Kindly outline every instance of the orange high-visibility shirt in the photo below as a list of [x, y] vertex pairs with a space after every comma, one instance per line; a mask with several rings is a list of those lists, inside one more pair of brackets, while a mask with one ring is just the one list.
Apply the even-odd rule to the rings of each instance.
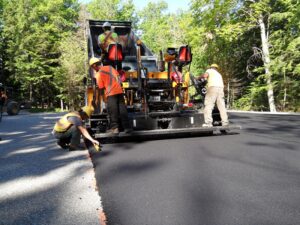
[[97, 84], [100, 89], [104, 88], [105, 90], [105, 94], [106, 96], [110, 96], [123, 93], [123, 90], [120, 83], [121, 83], [120, 79], [119, 74], [112, 66], [102, 66], [96, 75], [96, 78]]

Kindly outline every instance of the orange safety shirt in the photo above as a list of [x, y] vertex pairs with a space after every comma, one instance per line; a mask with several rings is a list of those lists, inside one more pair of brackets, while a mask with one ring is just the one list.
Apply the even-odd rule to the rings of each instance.
[[106, 96], [110, 96], [123, 93], [123, 90], [120, 83], [121, 83], [119, 73], [111, 66], [102, 66], [96, 75], [96, 78], [97, 84], [100, 89], [104, 88], [105, 90], [105, 94]]

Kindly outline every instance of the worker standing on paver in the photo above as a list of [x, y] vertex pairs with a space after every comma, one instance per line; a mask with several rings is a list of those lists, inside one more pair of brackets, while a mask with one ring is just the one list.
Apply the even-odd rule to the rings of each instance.
[[224, 94], [224, 85], [222, 75], [218, 72], [219, 66], [216, 64], [212, 64], [208, 70], [201, 76], [200, 75], [200, 79], [202, 78], [207, 79], [207, 92], [205, 96], [204, 105], [204, 121], [205, 123], [201, 126], [206, 127], [211, 127], [213, 126], [212, 121], [213, 123], [212, 112], [216, 102], [218, 109], [219, 109], [222, 122], [222, 126], [228, 126], [229, 124], [227, 112], [225, 105]]
[[103, 32], [100, 36], [99, 34], [98, 41], [100, 46], [102, 50], [102, 51], [107, 53], [108, 46], [111, 44], [119, 43], [118, 42], [118, 37], [117, 33], [113, 32], [111, 28], [111, 24], [109, 22], [105, 22], [103, 25], [103, 29], [104, 33]]
[[[121, 79], [118, 72], [113, 67], [108, 65], [106, 66], [101, 66], [101, 61], [97, 58], [91, 58], [89, 62], [90, 66], [97, 72], [95, 76], [97, 83], [99, 89], [105, 90], [105, 95], [107, 98], [107, 107], [108, 113], [110, 120], [110, 129], [107, 133], [114, 134], [119, 134], [119, 128], [122, 127], [127, 134], [132, 131], [129, 124], [128, 114], [127, 109], [125, 103], [123, 90], [121, 84]], [[119, 120], [120, 118], [123, 124], [119, 124]]]
[[91, 137], [87, 130], [84, 126], [84, 121], [90, 117], [94, 110], [92, 106], [84, 106], [81, 110], [73, 112], [68, 113], [61, 118], [56, 123], [52, 132], [56, 139], [58, 139], [57, 144], [64, 149], [69, 148], [70, 151], [87, 149], [86, 147], [80, 145], [80, 140], [81, 134], [95, 145], [99, 146], [99, 142]]

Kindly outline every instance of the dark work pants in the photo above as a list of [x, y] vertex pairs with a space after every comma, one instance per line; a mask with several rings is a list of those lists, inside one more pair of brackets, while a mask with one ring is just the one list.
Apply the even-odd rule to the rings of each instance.
[[110, 129], [119, 128], [119, 119], [121, 119], [123, 129], [127, 129], [130, 128], [129, 125], [128, 114], [127, 109], [125, 105], [124, 96], [123, 94], [119, 94], [115, 95], [109, 96], [107, 98], [107, 108], [110, 120]]
[[70, 144], [74, 146], [78, 146], [80, 143], [81, 132], [80, 131], [76, 126], [72, 126], [65, 132], [60, 133], [58, 132], [54, 132], [54, 135], [56, 139], [59, 139], [59, 141], [66, 144]]

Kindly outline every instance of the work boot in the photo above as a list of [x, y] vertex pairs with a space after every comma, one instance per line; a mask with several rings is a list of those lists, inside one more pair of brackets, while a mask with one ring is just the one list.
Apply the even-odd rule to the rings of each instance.
[[133, 129], [131, 128], [128, 128], [124, 129], [124, 132], [128, 134], [131, 133], [132, 133]]
[[119, 134], [119, 129], [117, 128], [112, 128], [110, 129], [105, 133], [110, 134]]
[[224, 126], [228, 127], [229, 126], [229, 122], [222, 122], [222, 126]]
[[213, 127], [212, 124], [208, 124], [204, 123], [202, 126], [202, 127], [207, 128]]
[[57, 141], [57, 145], [58, 145], [63, 149], [67, 149], [69, 146], [67, 143], [61, 140], [59, 140]]

